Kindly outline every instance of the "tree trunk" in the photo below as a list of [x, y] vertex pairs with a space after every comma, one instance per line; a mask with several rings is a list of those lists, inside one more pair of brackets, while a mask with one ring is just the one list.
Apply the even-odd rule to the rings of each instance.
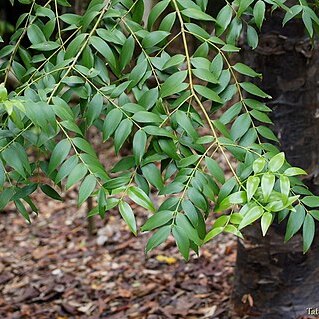
[[[254, 52], [244, 49], [244, 58], [245, 62], [263, 74], [262, 88], [274, 98], [269, 105], [273, 110], [272, 118], [274, 122], [276, 131], [281, 142], [281, 147], [286, 153], [291, 164], [303, 167], [310, 173], [310, 178], [305, 182], [312, 190], [318, 194], [317, 169], [319, 154], [319, 104], [318, 100], [319, 60], [319, 52], [318, 48], [313, 49], [310, 42], [305, 35], [304, 28], [301, 22], [295, 20], [282, 29], [282, 17], [277, 13], [268, 18], [263, 28], [258, 49]], [[285, 223], [274, 225], [264, 239], [259, 226], [248, 227], [245, 233], [245, 240], [238, 241], [238, 250], [233, 297], [236, 312], [242, 316], [247, 313], [248, 318], [295, 319], [301, 315], [305, 316], [311, 312], [306, 308], [319, 307], [319, 250], [318, 231], [312, 249], [306, 255], [302, 253], [301, 235], [297, 235], [286, 244], [284, 242]]]

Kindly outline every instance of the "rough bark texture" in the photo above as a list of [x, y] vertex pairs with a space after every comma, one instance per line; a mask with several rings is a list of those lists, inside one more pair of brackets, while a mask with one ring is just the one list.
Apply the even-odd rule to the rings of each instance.
[[[304, 28], [302, 24], [295, 21], [283, 29], [281, 24], [282, 18], [274, 15], [268, 18], [262, 32], [259, 48], [254, 52], [245, 49], [244, 58], [246, 63], [262, 73], [264, 77], [261, 87], [274, 98], [270, 104], [273, 109], [273, 120], [275, 124], [275, 129], [281, 141], [281, 148], [285, 151], [290, 162], [307, 170], [311, 175], [307, 183], [314, 192], [318, 193], [317, 172], [319, 153], [318, 135], [319, 131], [319, 112], [318, 91], [319, 69], [319, 49], [313, 49], [310, 42], [304, 34]], [[294, 319], [301, 315], [307, 315], [307, 307], [319, 307], [319, 237], [317, 232], [314, 244], [309, 253], [303, 255], [300, 234], [284, 245], [285, 224], [271, 227], [269, 234], [263, 238], [259, 227], [251, 227], [246, 230], [245, 241], [239, 241], [235, 282], [233, 297], [236, 311], [243, 317], [247, 313], [247, 318]], [[241, 298], [250, 294], [254, 302], [252, 308], [248, 302], [243, 303]]]

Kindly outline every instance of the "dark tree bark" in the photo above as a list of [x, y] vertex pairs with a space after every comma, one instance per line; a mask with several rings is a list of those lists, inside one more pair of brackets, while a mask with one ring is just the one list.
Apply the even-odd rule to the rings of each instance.
[[[244, 49], [244, 58], [245, 62], [263, 74], [262, 88], [274, 98], [270, 104], [273, 110], [272, 118], [281, 143], [281, 147], [286, 153], [291, 164], [301, 166], [310, 173], [310, 177], [306, 182], [313, 192], [318, 193], [317, 170], [319, 155], [319, 103], [318, 98], [319, 64], [319, 51], [316, 43], [313, 48], [304, 31], [304, 27], [301, 22], [295, 20], [282, 29], [282, 16], [278, 13], [269, 16], [262, 30], [259, 48], [254, 52]], [[307, 308], [319, 306], [319, 240], [318, 231], [312, 249], [306, 254], [302, 254], [302, 245], [301, 234], [295, 237], [286, 244], [284, 242], [285, 222], [272, 226], [266, 237], [262, 237], [260, 228], [257, 224], [246, 229], [244, 241], [240, 240], [238, 244], [238, 250], [233, 297], [236, 312], [243, 316], [247, 314], [248, 318], [295, 319], [302, 315], [307, 315]], [[242, 297], [250, 295], [254, 302], [252, 308], [248, 302], [242, 303]]]

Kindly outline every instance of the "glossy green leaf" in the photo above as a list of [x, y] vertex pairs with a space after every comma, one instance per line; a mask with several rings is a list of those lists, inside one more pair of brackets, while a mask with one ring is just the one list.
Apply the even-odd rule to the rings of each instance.
[[137, 235], [137, 229], [135, 217], [130, 205], [123, 201], [120, 201], [119, 206], [119, 210], [122, 217], [134, 235]]
[[95, 189], [97, 181], [96, 180], [95, 176], [91, 175], [87, 175], [89, 176], [86, 176], [81, 185], [79, 189], [78, 202], [78, 206], [81, 206], [93, 192]]

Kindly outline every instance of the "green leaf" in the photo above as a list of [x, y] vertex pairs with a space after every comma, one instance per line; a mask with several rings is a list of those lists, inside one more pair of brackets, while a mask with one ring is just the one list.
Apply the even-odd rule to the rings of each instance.
[[0, 85], [0, 102], [3, 102], [7, 100], [8, 94], [7, 90], [2, 82]]
[[48, 168], [49, 175], [65, 160], [71, 149], [71, 145], [69, 141], [70, 140], [65, 139], [63, 140], [61, 140], [55, 147], [52, 152]]
[[93, 192], [96, 186], [96, 179], [94, 175], [89, 175], [87, 176], [86, 176], [81, 185], [79, 191], [78, 202], [78, 206], [81, 206]]
[[168, 36], [170, 35], [170, 33], [165, 31], [152, 31], [154, 32], [150, 32], [147, 36], [145, 36], [142, 42], [143, 47], [146, 48], [152, 48], [162, 41]]
[[247, 41], [250, 47], [253, 49], [257, 48], [259, 39], [258, 35], [256, 31], [252, 26], [248, 25], [247, 28]]
[[257, 126], [257, 130], [259, 134], [263, 137], [276, 142], [279, 142], [278, 139], [271, 130], [267, 127], [263, 126], [259, 126], [258, 128]]
[[262, 216], [261, 221], [261, 225], [263, 236], [265, 236], [271, 224], [273, 219], [273, 215], [269, 212], [265, 212]]
[[0, 160], [0, 188], [2, 188], [6, 180], [6, 178], [4, 168], [2, 163]]
[[289, 168], [284, 171], [284, 175], [289, 176], [306, 175], [307, 175], [307, 172], [300, 168], [296, 167], [291, 167]]
[[251, 120], [248, 114], [246, 113], [241, 115], [235, 120], [235, 121], [232, 126], [230, 133], [233, 140], [235, 141], [241, 138], [247, 132], [251, 125]]
[[238, 63], [233, 66], [233, 68], [234, 70], [241, 74], [246, 75], [252, 77], [261, 77], [261, 74], [254, 71], [253, 69], [246, 65], [242, 63]]
[[142, 130], [138, 130], [134, 136], [133, 141], [133, 152], [135, 159], [135, 163], [138, 164], [140, 163], [145, 153], [146, 145], [147, 141], [147, 137], [146, 133]]
[[224, 199], [223, 200], [215, 210], [218, 212], [223, 211], [229, 208], [233, 205], [238, 204], [242, 204], [246, 202], [247, 200], [247, 196], [245, 191], [239, 191], [234, 193], [233, 193]]
[[280, 178], [280, 185], [281, 193], [287, 196], [289, 196], [290, 190], [290, 181], [288, 177], [286, 176], [281, 175]]
[[40, 185], [41, 190], [47, 195], [51, 198], [55, 199], [56, 200], [62, 201], [62, 199], [60, 195], [50, 186], [46, 184], [42, 184], [44, 185]]
[[142, 171], [144, 176], [148, 181], [149, 183], [153, 185], [159, 190], [161, 190], [163, 187], [163, 182], [161, 174], [157, 167], [153, 164], [151, 163], [142, 167]]
[[188, 116], [183, 112], [179, 110], [176, 113], [176, 120], [178, 124], [182, 127], [193, 140], [197, 140], [199, 136], [192, 123], [192, 122]]
[[204, 211], [206, 211], [208, 207], [207, 204], [207, 202], [204, 196], [196, 189], [192, 187], [188, 189], [188, 195], [189, 199], [193, 202], [195, 206], [203, 210]]
[[167, 79], [161, 86], [160, 95], [163, 99], [164, 98], [169, 96], [180, 92], [184, 90], [188, 87], [188, 83], [183, 83], [187, 76], [187, 71], [180, 71], [176, 73], [175, 73], [169, 77]]
[[302, 15], [302, 19], [305, 26], [308, 32], [310, 37], [313, 37], [313, 33], [314, 33], [312, 21], [311, 17], [307, 11], [303, 10]]
[[272, 97], [264, 92], [254, 84], [250, 82], [243, 82], [239, 84], [245, 91], [256, 96], [258, 96], [264, 98], [270, 98]]
[[134, 113], [133, 120], [134, 120], [141, 123], [160, 123], [163, 121], [160, 116], [154, 113], [145, 111], [140, 111], [135, 114]]
[[303, 7], [302, 5], [295, 5], [291, 7], [289, 11], [287, 11], [284, 17], [283, 22], [283, 26], [289, 21], [302, 11]]
[[188, 238], [185, 234], [184, 230], [181, 227], [175, 226], [172, 229], [172, 233], [176, 241], [177, 246], [180, 252], [186, 261], [190, 260], [189, 259], [189, 256], [190, 242]]
[[72, 139], [72, 141], [76, 147], [80, 149], [82, 151], [94, 157], [96, 156], [96, 155], [95, 151], [90, 143], [84, 139], [79, 137], [76, 137]]
[[291, 239], [294, 234], [300, 229], [304, 221], [306, 212], [305, 211], [304, 207], [301, 205], [297, 205], [295, 208], [295, 213], [293, 210], [290, 214], [287, 225], [286, 230], [285, 238], [285, 242], [286, 242]]
[[94, 47], [106, 60], [110, 65], [112, 67], [116, 69], [116, 67], [118, 64], [117, 60], [112, 50], [108, 44], [102, 39], [96, 36], [91, 36], [90, 38], [90, 42]]
[[184, 62], [185, 58], [185, 56], [181, 54], [178, 54], [173, 56], [164, 64], [163, 69], [164, 70], [173, 67], [179, 66], [180, 65]]
[[259, 29], [261, 29], [262, 25], [264, 20], [266, 7], [264, 1], [260, 0], [258, 0], [255, 5], [253, 10], [253, 14], [255, 21], [256, 24]]
[[308, 207], [315, 208], [319, 208], [319, 197], [317, 196], [307, 196], [305, 197], [301, 200], [305, 205], [307, 205]]
[[204, 243], [205, 243], [212, 239], [218, 235], [223, 232], [224, 228], [225, 227], [216, 227], [218, 228], [211, 229], [207, 234], [204, 239]]
[[133, 127], [133, 124], [131, 120], [129, 119], [124, 119], [119, 125], [115, 132], [114, 137], [114, 141], [115, 151], [117, 155], [119, 151], [120, 150], [124, 143], [127, 139], [131, 132]]
[[220, 167], [217, 162], [214, 159], [207, 157], [206, 156], [205, 160], [208, 170], [209, 170], [213, 177], [215, 177], [217, 181], [218, 181], [222, 184], [224, 184], [225, 180], [225, 177], [224, 172]]
[[216, 21], [218, 25], [217, 32], [217, 36], [221, 35], [227, 28], [231, 21], [233, 13], [233, 10], [231, 6], [229, 5], [225, 5], [220, 11], [217, 16]]
[[204, 86], [200, 85], [194, 85], [194, 87], [195, 91], [201, 95], [203, 97], [211, 101], [212, 101], [223, 104], [222, 103], [224, 102], [222, 100], [216, 92]]
[[80, 163], [74, 167], [68, 177], [66, 185], [66, 189], [68, 189], [72, 186], [74, 185], [82, 179], [86, 175], [88, 170], [87, 169], [86, 165], [82, 163]]
[[119, 206], [119, 210], [122, 217], [134, 235], [137, 235], [137, 229], [135, 217], [133, 212], [130, 206], [126, 202], [122, 201], [120, 201]]
[[181, 11], [181, 12], [184, 16], [198, 20], [203, 21], [213, 21], [216, 20], [209, 15], [204, 12], [199, 10], [195, 8], [188, 8]]
[[304, 221], [303, 228], [303, 252], [306, 253], [309, 249], [313, 241], [315, 233], [315, 223], [313, 217], [309, 214], [307, 214]]
[[164, 11], [169, 4], [171, 2], [168, 0], [164, 0], [155, 4], [151, 10], [149, 15], [148, 18], [147, 26], [148, 30], [152, 30], [150, 29], [156, 24], [154, 24], [155, 22]]
[[31, 223], [30, 217], [24, 205], [20, 199], [18, 199], [14, 201], [14, 203], [19, 213], [25, 218], [28, 223]]
[[161, 227], [156, 233], [154, 233], [148, 241], [145, 249], [146, 253], [147, 253], [155, 248], [161, 244], [165, 241], [166, 241], [171, 232], [171, 226], [163, 226], [165, 227]]
[[95, 94], [91, 101], [88, 103], [87, 108], [87, 119], [86, 119], [88, 127], [89, 126], [91, 126], [94, 121], [99, 117], [102, 111], [103, 107], [103, 97], [101, 94], [97, 93], [98, 94]]
[[6, 206], [12, 198], [14, 194], [14, 190], [11, 188], [5, 188], [0, 194], [0, 211], [2, 211]]
[[261, 182], [261, 187], [263, 195], [265, 201], [267, 201], [273, 189], [275, 182], [275, 177], [273, 174], [269, 173], [265, 173], [262, 177]]
[[254, 206], [256, 207], [251, 208], [244, 216], [241, 222], [238, 227], [239, 230], [251, 224], [262, 216], [264, 211], [263, 212], [263, 208], [259, 206]]
[[260, 178], [256, 176], [250, 176], [247, 180], [247, 186], [246, 184], [247, 192], [247, 200], [250, 201], [253, 197], [258, 188], [258, 187], [260, 183]]
[[202, 68], [197, 68], [199, 69], [193, 69], [192, 72], [196, 77], [204, 81], [206, 81], [210, 83], [217, 84], [218, 82], [218, 80], [213, 73], [206, 69]]
[[269, 124], [273, 124], [273, 123], [269, 117], [268, 115], [263, 112], [257, 110], [253, 110], [251, 111], [250, 112], [251, 116], [252, 116], [259, 121], [265, 123]]
[[181, 227], [183, 230], [186, 236], [196, 244], [196, 245], [201, 246], [202, 244], [202, 240], [199, 238], [198, 233], [194, 227], [193, 229], [193, 227], [186, 216], [184, 214], [178, 213], [176, 219], [176, 226]]
[[103, 141], [105, 141], [110, 138], [110, 137], [114, 132], [118, 126], [122, 119], [123, 114], [121, 110], [117, 108], [115, 108], [108, 113], [104, 121], [103, 128]]
[[145, 224], [141, 227], [141, 231], [149, 231], [162, 226], [166, 224], [173, 219], [174, 215], [172, 211], [168, 211], [167, 210], [163, 211], [160, 211], [156, 213], [147, 220]]
[[277, 172], [283, 165], [285, 161], [285, 155], [282, 151], [281, 153], [279, 153], [272, 158], [271, 159], [268, 166], [270, 171], [275, 172]]
[[238, 14], [237, 12], [238, 16], [239, 18], [253, 2], [253, 0], [241, 0], [239, 3]]
[[155, 208], [153, 203], [151, 200], [143, 190], [134, 186], [128, 188], [127, 194], [135, 203], [153, 212], [155, 211]]
[[69, 174], [78, 163], [78, 157], [75, 155], [67, 159], [61, 166], [54, 180], [56, 184], [60, 183], [61, 181], [62, 180], [68, 176]]
[[119, 56], [121, 70], [123, 70], [131, 61], [134, 53], [135, 45], [135, 41], [133, 37], [134, 36], [130, 36], [125, 42], [122, 48], [121, 52], [120, 57]]
[[24, 161], [21, 157], [17, 156], [17, 154], [13, 147], [11, 147], [4, 150], [1, 155], [7, 164], [8, 165], [9, 165], [16, 171], [17, 171], [25, 180], [26, 176]]
[[27, 30], [27, 34], [30, 41], [33, 45], [35, 44], [39, 44], [47, 41], [43, 33], [39, 27], [35, 24], [33, 24], [29, 26]]

